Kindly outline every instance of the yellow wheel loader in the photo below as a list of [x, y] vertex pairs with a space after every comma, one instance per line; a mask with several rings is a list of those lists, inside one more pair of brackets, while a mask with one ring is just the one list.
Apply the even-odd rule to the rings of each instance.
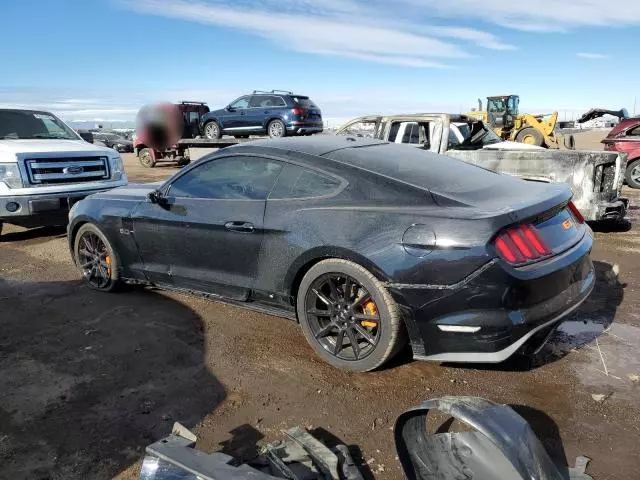
[[478, 100], [480, 110], [469, 112], [466, 115], [481, 119], [485, 124], [490, 125], [498, 136], [505, 140], [509, 140], [542, 147], [560, 149], [558, 148], [574, 149], [574, 140], [572, 135], [558, 136], [555, 131], [558, 118], [558, 111], [547, 116], [541, 115], [519, 114], [519, 95], [504, 95], [487, 97], [487, 108], [485, 112], [482, 107], [482, 101]]

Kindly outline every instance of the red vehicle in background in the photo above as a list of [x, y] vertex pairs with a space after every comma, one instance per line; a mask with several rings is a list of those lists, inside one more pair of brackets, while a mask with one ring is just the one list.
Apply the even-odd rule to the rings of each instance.
[[205, 148], [220, 148], [238, 143], [239, 139], [205, 139], [200, 137], [199, 127], [202, 116], [209, 112], [209, 107], [203, 102], [183, 101], [179, 104], [167, 103], [145, 106], [139, 110], [137, 117], [136, 137], [134, 141], [134, 150], [141, 164], [149, 168], [155, 167], [158, 162], [170, 162], [185, 165], [190, 163], [189, 149], [194, 147]]
[[622, 119], [617, 126], [613, 128], [606, 138], [601, 142], [605, 144], [605, 150], [618, 152], [627, 154], [628, 160], [625, 178], [628, 185], [633, 188], [640, 189], [640, 117]]

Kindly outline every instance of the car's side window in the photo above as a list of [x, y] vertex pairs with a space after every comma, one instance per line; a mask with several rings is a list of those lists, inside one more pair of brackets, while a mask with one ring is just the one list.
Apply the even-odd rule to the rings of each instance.
[[226, 157], [206, 162], [192, 169], [180, 177], [170, 185], [168, 195], [172, 197], [186, 198], [265, 200], [270, 193], [283, 167], [281, 162], [257, 157], [245, 156]]
[[627, 132], [627, 136], [640, 137], [640, 126], [638, 126], [632, 129]]
[[272, 103], [272, 106], [277, 107], [285, 107], [286, 105], [286, 103], [282, 97], [278, 96], [270, 96], [270, 99]]
[[332, 194], [341, 186], [341, 182], [337, 179], [321, 173], [298, 166], [289, 164], [285, 167], [271, 193], [268, 199], [288, 199], [318, 197]]
[[246, 97], [242, 97], [235, 101], [230, 105], [232, 108], [239, 109], [244, 109], [248, 108], [249, 104], [249, 96], [244, 96]]

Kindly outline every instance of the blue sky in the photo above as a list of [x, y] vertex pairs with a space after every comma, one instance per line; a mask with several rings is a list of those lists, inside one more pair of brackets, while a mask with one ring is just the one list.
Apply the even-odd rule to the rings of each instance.
[[569, 117], [595, 106], [633, 110], [633, 97], [639, 93], [640, 2], [625, 0], [531, 0], [524, 2], [509, 0], [234, 0], [5, 0], [0, 8], [0, 41], [3, 46], [3, 71], [0, 75], [0, 105], [49, 108], [69, 120], [131, 120], [140, 106], [151, 101], [203, 100], [218, 108], [251, 89], [289, 89], [311, 96], [321, 107], [325, 116], [338, 122], [359, 114], [428, 111], [464, 111], [476, 105], [476, 98], [501, 93], [520, 93], [522, 108], [533, 113], [547, 113], [557, 109]]

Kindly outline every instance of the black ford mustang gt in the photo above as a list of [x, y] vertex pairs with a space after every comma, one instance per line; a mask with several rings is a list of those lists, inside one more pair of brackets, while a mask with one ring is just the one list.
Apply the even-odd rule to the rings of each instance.
[[502, 362], [517, 351], [534, 351], [564, 316], [576, 308], [594, 288], [594, 270], [589, 256], [593, 234], [571, 202], [571, 194], [566, 185], [529, 182], [494, 173], [459, 161], [405, 146], [361, 138], [325, 136], [251, 142], [221, 150], [181, 170], [164, 184], [130, 185], [88, 197], [73, 207], [68, 228], [70, 247], [75, 261], [91, 288], [110, 292], [126, 281], [191, 293], [298, 320], [315, 351], [334, 366], [359, 371], [373, 370], [394, 355], [408, 338], [416, 358], [435, 361]]

